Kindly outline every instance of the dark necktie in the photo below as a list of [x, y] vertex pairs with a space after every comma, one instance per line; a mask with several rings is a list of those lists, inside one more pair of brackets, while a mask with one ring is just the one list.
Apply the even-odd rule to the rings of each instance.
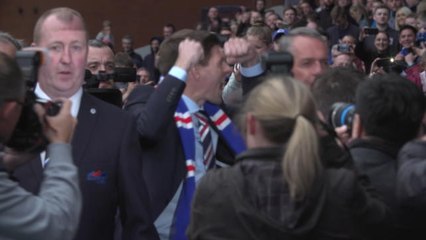
[[203, 149], [203, 162], [206, 169], [210, 169], [214, 167], [215, 165], [213, 147], [211, 134], [210, 129], [209, 121], [206, 112], [202, 110], [201, 110], [194, 114], [198, 119], [199, 120], [199, 124], [198, 131], [200, 136], [201, 142]]

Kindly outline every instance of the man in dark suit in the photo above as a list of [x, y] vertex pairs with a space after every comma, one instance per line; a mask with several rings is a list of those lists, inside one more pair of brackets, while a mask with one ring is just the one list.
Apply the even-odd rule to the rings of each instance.
[[[142, 175], [141, 149], [138, 141], [133, 118], [119, 109], [83, 92], [82, 86], [84, 79], [88, 48], [87, 44], [88, 36], [82, 16], [74, 10], [67, 8], [57, 8], [49, 10], [42, 15], [35, 26], [34, 37], [35, 44], [48, 50], [48, 61], [40, 67], [38, 77], [39, 81], [35, 90], [38, 97], [53, 100], [60, 97], [71, 99], [72, 103], [71, 115], [78, 117], [78, 124], [72, 142], [74, 160], [79, 170], [80, 183], [83, 199], [83, 207], [81, 219], [75, 239], [81, 240], [88, 239], [113, 239], [116, 213], [119, 208], [123, 230], [122, 239], [159, 239], [152, 223], [148, 195]], [[44, 165], [49, 164], [49, 156], [41, 156], [41, 161], [33, 161], [19, 169], [15, 173], [22, 186], [35, 193], [39, 190]]]
[[[143, 86], [135, 89], [129, 96], [126, 108], [137, 115], [137, 128], [142, 144], [144, 164], [143, 175], [147, 184], [156, 225], [158, 233], [162, 239], [185, 239], [185, 232], [188, 222], [190, 201], [197, 182], [205, 173], [209, 169], [220, 162], [232, 164], [234, 155], [243, 149], [242, 140], [236, 131], [226, 132], [233, 126], [225, 114], [217, 107], [222, 103], [221, 94], [225, 77], [231, 73], [232, 69], [225, 61], [225, 55], [217, 37], [205, 31], [181, 30], [163, 42], [159, 51], [159, 61], [158, 66], [161, 73], [166, 76], [156, 89], [149, 86]], [[207, 112], [203, 120], [198, 120], [199, 109]], [[212, 148], [205, 148], [206, 139], [211, 140]], [[199, 129], [206, 130], [201, 135]], [[203, 123], [209, 121], [208, 127]], [[216, 114], [212, 114], [213, 107]]]

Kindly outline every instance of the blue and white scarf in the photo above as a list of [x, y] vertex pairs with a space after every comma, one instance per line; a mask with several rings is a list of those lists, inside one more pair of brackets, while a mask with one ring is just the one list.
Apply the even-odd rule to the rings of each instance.
[[[182, 186], [182, 190], [178, 202], [173, 221], [172, 231], [170, 239], [177, 240], [182, 240], [187, 239], [185, 233], [190, 220], [190, 215], [191, 203], [195, 190], [196, 183], [195, 182], [195, 140], [192, 117], [187, 107], [182, 98], [181, 98], [174, 116], [176, 124], [180, 134], [181, 140], [184, 150], [186, 164], [187, 174]], [[216, 105], [206, 102], [204, 105], [204, 109], [207, 113], [214, 124], [219, 131], [218, 133], [226, 143], [233, 151], [237, 155], [246, 149], [245, 144], [240, 134], [227, 115]]]

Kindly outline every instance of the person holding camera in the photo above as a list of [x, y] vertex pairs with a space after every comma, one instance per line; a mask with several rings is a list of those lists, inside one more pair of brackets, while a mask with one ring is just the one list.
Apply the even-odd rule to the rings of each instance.
[[354, 160], [354, 164], [359, 173], [367, 175], [371, 181], [371, 185], [376, 189], [383, 202], [391, 209], [393, 215], [389, 224], [377, 227], [375, 235], [375, 239], [402, 239], [405, 230], [398, 228], [395, 211], [397, 207], [397, 203], [395, 194], [396, 190], [397, 169], [397, 156], [398, 152], [405, 143], [417, 137], [419, 133], [425, 110], [425, 106], [424, 97], [422, 91], [413, 84], [402, 77], [395, 74], [384, 74], [382, 75], [377, 75], [372, 79], [364, 81], [357, 87], [355, 104], [356, 112], [353, 122], [352, 135], [353, 140], [348, 145], [351, 154]]
[[[34, 158], [21, 156], [30, 154], [15, 152], [7, 148], [0, 154], [0, 239], [72, 239], [76, 232], [79, 221], [82, 204], [82, 199], [78, 182], [78, 171], [73, 162], [70, 143], [77, 121], [70, 113], [71, 101], [61, 98], [62, 108], [56, 116], [48, 116], [41, 105], [35, 104], [34, 108], [43, 126], [43, 133], [50, 143], [46, 149], [50, 159], [42, 176], [41, 188], [37, 194], [33, 194], [25, 190], [10, 178], [10, 173], [14, 171], [18, 165], [24, 164], [26, 160]], [[15, 128], [21, 113], [25, 90], [24, 82], [18, 64], [4, 53], [0, 53], [0, 136], [1, 144], [7, 144]]]

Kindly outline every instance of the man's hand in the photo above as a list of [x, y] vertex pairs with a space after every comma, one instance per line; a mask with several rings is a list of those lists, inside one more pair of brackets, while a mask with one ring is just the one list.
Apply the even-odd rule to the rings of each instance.
[[259, 62], [259, 57], [261, 56], [257, 56], [257, 54], [253, 45], [249, 43], [246, 39], [242, 38], [231, 38], [226, 42], [224, 46], [224, 50], [227, 60], [228, 64], [234, 64], [239, 63], [244, 67], [249, 67], [253, 66]]
[[33, 107], [35, 111], [39, 117], [41, 124], [42, 122], [43, 130], [44, 134], [50, 143], [68, 143], [71, 141], [77, 121], [74, 117], [72, 117], [70, 112], [71, 106], [71, 101], [67, 99], [57, 99], [62, 102], [62, 106], [60, 112], [55, 116], [50, 116], [46, 115], [45, 109], [41, 105], [37, 104]]
[[204, 52], [201, 43], [197, 41], [193, 40], [191, 40], [187, 38], [179, 44], [179, 50], [178, 57], [175, 63], [175, 66], [179, 67], [187, 71], [193, 66], [199, 62], [203, 57], [204, 56]]

